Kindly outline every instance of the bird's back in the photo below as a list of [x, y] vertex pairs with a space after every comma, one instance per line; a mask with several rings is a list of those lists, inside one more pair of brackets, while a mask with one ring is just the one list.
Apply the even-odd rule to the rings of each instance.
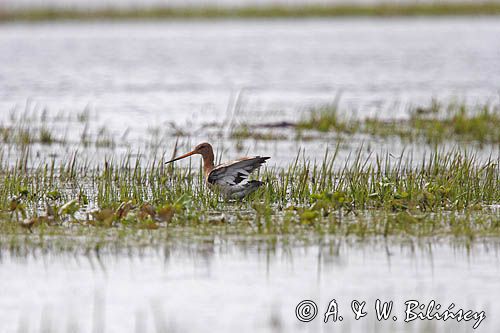
[[233, 199], [240, 199], [256, 190], [264, 183], [254, 180], [248, 180], [248, 176], [266, 162], [271, 157], [263, 157], [257, 156], [255, 157], [247, 157], [219, 165], [214, 168], [207, 176], [207, 182], [212, 185], [218, 186], [222, 194]]

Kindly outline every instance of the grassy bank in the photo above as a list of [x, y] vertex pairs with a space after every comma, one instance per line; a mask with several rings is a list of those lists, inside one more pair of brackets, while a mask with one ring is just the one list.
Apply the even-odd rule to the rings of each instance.
[[500, 2], [494, 2], [478, 3], [470, 2], [468, 3], [438, 3], [430, 4], [416, 3], [407, 5], [391, 4], [361, 5], [340, 5], [324, 6], [318, 5], [296, 6], [255, 6], [228, 8], [224, 7], [185, 7], [181, 8], [167, 7], [142, 8], [134, 9], [94, 9], [88, 10], [53, 8], [38, 8], [7, 11], [7, 10], [0, 11], [0, 21], [37, 21], [60, 20], [131, 20], [136, 19], [140, 20], [155, 19], [210, 19], [233, 18], [243, 19], [264, 18], [291, 18], [314, 17], [343, 17], [350, 16], [373, 17], [420, 16], [467, 15], [500, 15]]

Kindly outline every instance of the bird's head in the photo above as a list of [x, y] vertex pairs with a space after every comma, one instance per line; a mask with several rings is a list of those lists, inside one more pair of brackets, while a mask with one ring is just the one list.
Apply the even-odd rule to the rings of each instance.
[[203, 156], [203, 158], [206, 158], [211, 156], [213, 159], [213, 151], [212, 146], [208, 143], [206, 142], [198, 144], [193, 151], [190, 152], [185, 154], [166, 162], [166, 163], [170, 163], [187, 157], [191, 156], [195, 154], [199, 154]]

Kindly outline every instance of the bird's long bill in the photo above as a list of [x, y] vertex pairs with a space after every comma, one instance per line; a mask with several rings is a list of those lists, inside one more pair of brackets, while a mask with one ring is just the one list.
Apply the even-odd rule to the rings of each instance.
[[196, 154], [196, 151], [192, 151], [190, 152], [173, 159], [169, 161], [165, 162], [165, 164], [173, 162], [190, 156]]

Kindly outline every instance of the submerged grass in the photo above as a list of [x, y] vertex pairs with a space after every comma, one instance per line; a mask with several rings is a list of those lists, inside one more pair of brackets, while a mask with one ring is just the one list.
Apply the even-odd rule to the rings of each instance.
[[203, 19], [236, 18], [240, 19], [249, 18], [285, 18], [318, 17], [368, 16], [379, 17], [406, 16], [481, 15], [500, 15], [500, 4], [494, 1], [490, 2], [457, 2], [443, 3], [439, 2], [429, 3], [412, 3], [404, 5], [396, 3], [389, 3], [358, 5], [343, 4], [333, 5], [305, 5], [287, 6], [279, 5], [222, 7], [216, 6], [190, 7], [158, 7], [136, 8], [129, 9], [125, 8], [119, 9], [115, 8], [82, 10], [66, 8], [33, 8], [14, 10], [5, 10], [0, 12], [0, 21], [31, 21], [54, 20], [93, 20], [112, 19], [116, 20], [125, 19]]

